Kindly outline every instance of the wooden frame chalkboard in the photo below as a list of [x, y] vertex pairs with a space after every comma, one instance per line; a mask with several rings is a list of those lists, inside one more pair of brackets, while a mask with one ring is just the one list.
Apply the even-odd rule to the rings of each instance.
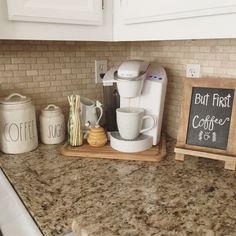
[[176, 155], [174, 159], [183, 161], [185, 156], [186, 155], [190, 155], [225, 161], [225, 168], [228, 169], [235, 170], [236, 164], [236, 83], [236, 79], [208, 78], [200, 78], [196, 79], [186, 78], [184, 84], [184, 94], [181, 111], [181, 117], [175, 151]]

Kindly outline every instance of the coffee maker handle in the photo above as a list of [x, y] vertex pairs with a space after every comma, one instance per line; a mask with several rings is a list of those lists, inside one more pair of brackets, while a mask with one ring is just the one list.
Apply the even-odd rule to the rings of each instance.
[[99, 123], [101, 119], [103, 114], [102, 103], [100, 103], [97, 99], [96, 103], [96, 107], [94, 108], [98, 108], [100, 111], [100, 115], [97, 121], [95, 126], [99, 126]]
[[113, 86], [113, 83], [117, 83], [117, 80], [115, 78], [115, 76], [114, 76], [118, 69], [118, 66], [117, 66], [110, 68], [105, 74], [105, 75], [102, 80], [103, 84], [103, 86]]

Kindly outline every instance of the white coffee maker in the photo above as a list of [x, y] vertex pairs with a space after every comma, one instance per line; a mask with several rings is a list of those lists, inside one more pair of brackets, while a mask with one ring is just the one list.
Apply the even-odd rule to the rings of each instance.
[[[140, 60], [131, 60], [122, 63], [120, 66], [111, 68], [105, 75], [103, 79], [103, 86], [111, 86], [115, 83], [117, 84], [118, 92], [120, 96], [120, 107], [139, 107], [145, 109], [145, 115], [151, 115], [155, 120], [155, 126], [150, 130], [141, 134], [135, 140], [126, 140], [120, 137], [118, 130], [110, 132], [110, 144], [113, 149], [123, 152], [131, 153], [144, 151], [150, 148], [154, 145], [157, 145], [160, 140], [163, 114], [167, 82], [167, 76], [163, 67], [155, 63], [151, 63]], [[143, 128], [150, 127], [150, 119], [143, 120]]]

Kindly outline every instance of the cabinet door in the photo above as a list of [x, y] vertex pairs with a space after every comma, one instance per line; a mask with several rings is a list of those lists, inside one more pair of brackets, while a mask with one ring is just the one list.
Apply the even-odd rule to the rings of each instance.
[[66, 23], [73, 24], [98, 25], [102, 25], [103, 9], [103, 0], [7, 0], [8, 8], [8, 20], [22, 21], [41, 22]]
[[85, 41], [111, 41], [113, 36], [112, 25], [112, 17], [113, 1], [109, 0], [0, 0], [0, 39], [12, 39], [35, 40], [62, 40]]
[[191, 39], [224, 38], [236, 38], [236, 27], [232, 27], [232, 22], [236, 22], [236, 0], [230, 0], [166, 0], [114, 0], [114, 37], [116, 41], [147, 40], [160, 40]]
[[122, 0], [123, 18], [125, 24], [133, 24], [147, 22], [159, 21], [179, 19], [196, 17], [214, 15], [230, 13], [236, 12], [236, 4], [235, 0], [196, 0], [159, 0], [142, 0], [138, 1], [134, 0]]

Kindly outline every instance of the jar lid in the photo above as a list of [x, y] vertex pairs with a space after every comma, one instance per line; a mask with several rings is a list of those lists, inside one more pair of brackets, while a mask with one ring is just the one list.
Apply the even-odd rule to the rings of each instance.
[[11, 94], [7, 97], [4, 98], [0, 100], [0, 104], [7, 105], [14, 105], [27, 103], [32, 101], [31, 100], [30, 98], [17, 93], [12, 93], [14, 94]]
[[61, 108], [53, 104], [49, 104], [48, 106], [43, 109], [42, 108], [42, 113], [47, 114], [48, 114], [51, 113], [49, 114], [61, 113]]

